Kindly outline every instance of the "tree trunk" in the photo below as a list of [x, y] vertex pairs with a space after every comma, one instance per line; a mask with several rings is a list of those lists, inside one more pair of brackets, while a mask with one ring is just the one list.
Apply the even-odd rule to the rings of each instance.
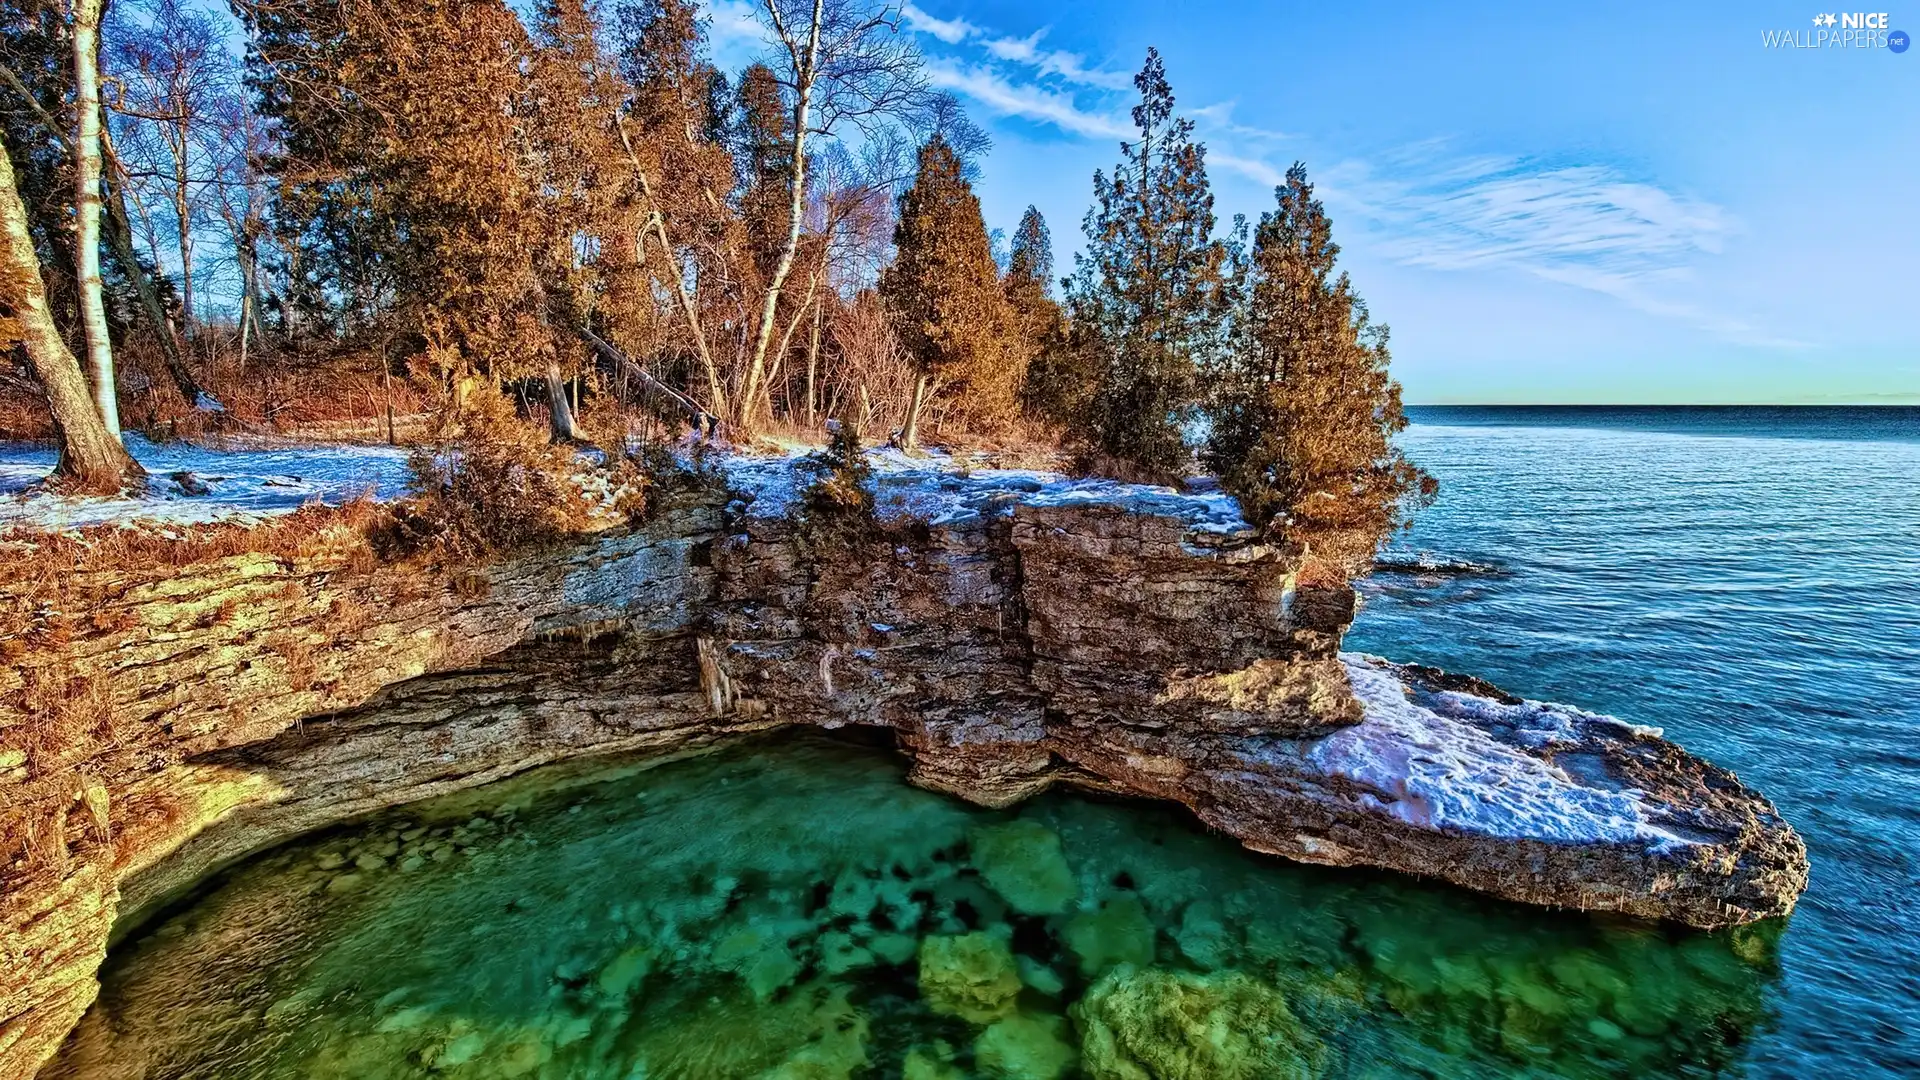
[[0, 266], [0, 303], [11, 309], [33, 373], [50, 405], [59, 460], [49, 480], [60, 489], [94, 493], [112, 493], [140, 484], [145, 474], [105, 425], [93, 402], [89, 400], [87, 383], [78, 364], [53, 323], [37, 254], [29, 232], [27, 213], [18, 193], [14, 172], [4, 144], [0, 143]]
[[794, 107], [794, 128], [791, 158], [790, 215], [788, 235], [768, 286], [742, 395], [737, 404], [737, 423], [748, 430], [763, 414], [761, 399], [767, 352], [772, 338], [781, 291], [794, 263], [802, 230], [806, 181], [806, 138], [810, 121], [811, 96], [815, 86], [824, 0], [813, 0], [812, 18], [804, 60], [797, 62], [795, 73], [798, 92]]
[[[717, 415], [724, 415], [728, 410], [723, 386], [699, 319], [697, 305], [686, 285], [685, 274], [675, 253], [665, 226], [663, 214], [654, 198], [649, 178], [639, 159], [621, 118], [616, 115], [615, 124], [631, 168], [651, 211], [648, 225], [655, 231], [667, 263], [668, 276], [672, 277], [679, 303], [703, 366], [709, 387], [710, 399], [707, 406]], [[640, 245], [641, 261], [645, 263], [643, 235]]]
[[917, 449], [918, 445], [920, 416], [931, 385], [931, 377], [925, 373], [920, 373], [916, 379], [907, 414], [902, 427], [899, 441], [902, 449], [909, 450]]
[[113, 359], [105, 309], [100, 254], [102, 200], [101, 113], [98, 59], [102, 0], [71, 0], [76, 114], [74, 149], [76, 229], [76, 274], [87, 353], [87, 370], [96, 404], [107, 432], [117, 443], [121, 437]]
[[816, 400], [816, 388], [821, 331], [823, 304], [816, 304], [809, 343], [806, 382], [806, 421], [810, 429], [817, 425]]
[[[138, 259], [130, 217], [126, 211], [124, 191], [120, 184], [109, 178], [107, 182], [106, 239], [134, 286], [142, 308], [153, 325], [169, 375], [180, 393], [190, 407], [212, 411], [222, 411], [219, 402], [198, 384], [186, 362], [184, 348], [172, 319], [166, 313], [155, 284]], [[245, 301], [243, 297], [243, 321], [246, 313]]]
[[196, 314], [194, 300], [193, 264], [194, 256], [191, 192], [188, 171], [189, 148], [186, 127], [188, 120], [184, 115], [175, 117], [171, 122], [173, 126], [169, 143], [174, 165], [174, 185], [171, 193], [178, 237], [179, 257], [181, 261], [181, 301], [183, 318], [182, 335], [189, 343], [194, 339]]
[[556, 362], [549, 361], [545, 375], [547, 385], [550, 413], [550, 427], [553, 440], [557, 442], [567, 442], [578, 441], [578, 434], [573, 411], [569, 404], [566, 383]]

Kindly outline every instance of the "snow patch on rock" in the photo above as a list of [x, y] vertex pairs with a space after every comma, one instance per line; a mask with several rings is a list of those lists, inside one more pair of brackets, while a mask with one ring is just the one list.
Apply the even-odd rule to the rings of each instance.
[[[1127, 483], [1097, 478], [1075, 478], [1040, 470], [973, 468], [944, 453], [908, 455], [890, 447], [866, 451], [878, 508], [882, 517], [914, 517], [936, 526], [960, 524], [996, 514], [1015, 504], [1039, 507], [1106, 506], [1131, 512], [1176, 518], [1196, 532], [1230, 535], [1250, 530], [1234, 498], [1220, 491], [1185, 492], [1170, 487]], [[801, 466], [804, 450], [781, 456], [730, 456], [720, 463], [730, 487], [752, 498], [746, 512], [760, 518], [784, 517], [794, 510], [813, 475]]]
[[[1412, 825], [1500, 837], [1563, 843], [1634, 843], [1662, 850], [1692, 841], [1651, 821], [1640, 792], [1591, 786], [1533, 751], [1557, 740], [1578, 741], [1574, 732], [1579, 723], [1620, 722], [1566, 707], [1529, 702], [1514, 706], [1454, 690], [1432, 695], [1440, 709], [1418, 703], [1388, 665], [1374, 658], [1348, 653], [1341, 658], [1365, 716], [1361, 722], [1299, 746], [1300, 765], [1359, 787], [1358, 802]], [[1481, 724], [1514, 726], [1519, 745], [1498, 739]]]

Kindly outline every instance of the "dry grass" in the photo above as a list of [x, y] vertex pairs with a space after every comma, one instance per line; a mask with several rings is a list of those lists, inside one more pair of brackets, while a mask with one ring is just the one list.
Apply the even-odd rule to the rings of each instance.
[[[10, 644], [56, 644], [65, 638], [47, 641], [44, 635], [61, 633], [59, 626], [41, 626], [39, 642], [25, 642], [20, 635], [34, 633], [35, 617], [46, 607], [60, 613], [91, 609], [93, 622], [128, 618], [97, 607], [98, 600], [113, 599], [132, 587], [170, 577], [187, 567], [253, 552], [297, 562], [325, 562], [342, 569], [370, 570], [378, 562], [368, 535], [390, 515], [388, 507], [364, 496], [339, 506], [311, 505], [265, 522], [184, 525], [150, 528], [103, 524], [55, 534], [20, 527], [0, 533], [0, 634]], [[78, 598], [89, 601], [84, 607], [71, 603]]]
[[103, 745], [112, 745], [117, 736], [112, 696], [108, 685], [103, 678], [71, 675], [39, 668], [26, 668], [21, 671], [22, 686], [16, 693], [25, 722], [6, 729], [6, 739], [11, 748], [25, 751], [29, 768], [36, 773], [50, 772], [64, 762], [87, 756]]
[[282, 660], [282, 677], [288, 688], [297, 693], [312, 689], [318, 680], [318, 665], [313, 644], [298, 632], [291, 632], [275, 638], [267, 643], [267, 649]]
[[572, 448], [551, 445], [543, 432], [516, 419], [504, 397], [479, 393], [462, 412], [449, 416], [438, 439], [415, 449], [409, 459], [417, 496], [394, 505], [389, 526], [375, 535], [378, 551], [391, 558], [426, 557], [456, 565], [472, 564], [502, 553], [547, 545], [588, 527], [588, 508], [570, 475], [574, 468]]

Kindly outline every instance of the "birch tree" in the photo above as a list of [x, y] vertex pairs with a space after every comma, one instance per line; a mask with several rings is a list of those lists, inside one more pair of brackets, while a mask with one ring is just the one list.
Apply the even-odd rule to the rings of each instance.
[[27, 211], [19, 193], [11, 159], [4, 144], [0, 144], [0, 310], [0, 338], [15, 340], [24, 348], [31, 370], [50, 406], [58, 457], [50, 482], [57, 488], [79, 492], [110, 494], [140, 483], [144, 475], [89, 398], [86, 378], [53, 321], [38, 257], [29, 229]]
[[899, 10], [858, 0], [764, 0], [762, 13], [774, 45], [772, 67], [780, 82], [792, 114], [788, 159], [789, 191], [786, 234], [764, 290], [745, 377], [736, 404], [736, 423], [751, 429], [770, 412], [767, 366], [781, 298], [801, 245], [807, 190], [810, 140], [832, 138], [843, 125], [874, 129], [927, 106], [930, 99], [917, 48], [898, 30]]
[[106, 312], [100, 255], [102, 200], [101, 108], [99, 66], [99, 37], [103, 0], [69, 0], [75, 89], [74, 161], [76, 282], [87, 356], [87, 371], [97, 409], [107, 432], [117, 444], [121, 438], [113, 355]]

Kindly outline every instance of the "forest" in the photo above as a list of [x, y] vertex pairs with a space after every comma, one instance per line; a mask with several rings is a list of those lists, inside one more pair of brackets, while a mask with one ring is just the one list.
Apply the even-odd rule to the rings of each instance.
[[1434, 488], [1392, 442], [1405, 424], [1386, 334], [1340, 269], [1327, 212], [1299, 163], [1260, 215], [1219, 220], [1194, 126], [1179, 113], [1162, 56], [1150, 49], [1135, 79], [1134, 129], [1111, 170], [1097, 171], [1072, 266], [1057, 265], [1049, 224], [1031, 207], [1007, 235], [984, 220], [974, 186], [989, 165], [990, 138], [953, 95], [934, 89], [898, 9], [863, 0], [766, 0], [756, 10], [766, 41], [757, 63], [724, 72], [709, 57], [704, 13], [690, 0], [539, 0], [527, 11], [498, 0], [234, 0], [228, 12], [170, 0], [2, 0], [0, 4], [0, 341], [0, 436], [53, 440], [61, 454], [49, 484], [70, 492], [116, 492], [145, 482], [122, 432], [195, 440], [264, 431], [333, 432], [420, 444], [433, 483], [458, 488], [456, 461], [498, 447], [630, 447], [635, 439], [696, 438], [748, 449], [770, 438], [818, 442], [828, 426], [869, 442], [1055, 450], [1081, 472], [1165, 483], [1205, 470], [1239, 499], [1249, 523], [1281, 532], [1383, 536]]

